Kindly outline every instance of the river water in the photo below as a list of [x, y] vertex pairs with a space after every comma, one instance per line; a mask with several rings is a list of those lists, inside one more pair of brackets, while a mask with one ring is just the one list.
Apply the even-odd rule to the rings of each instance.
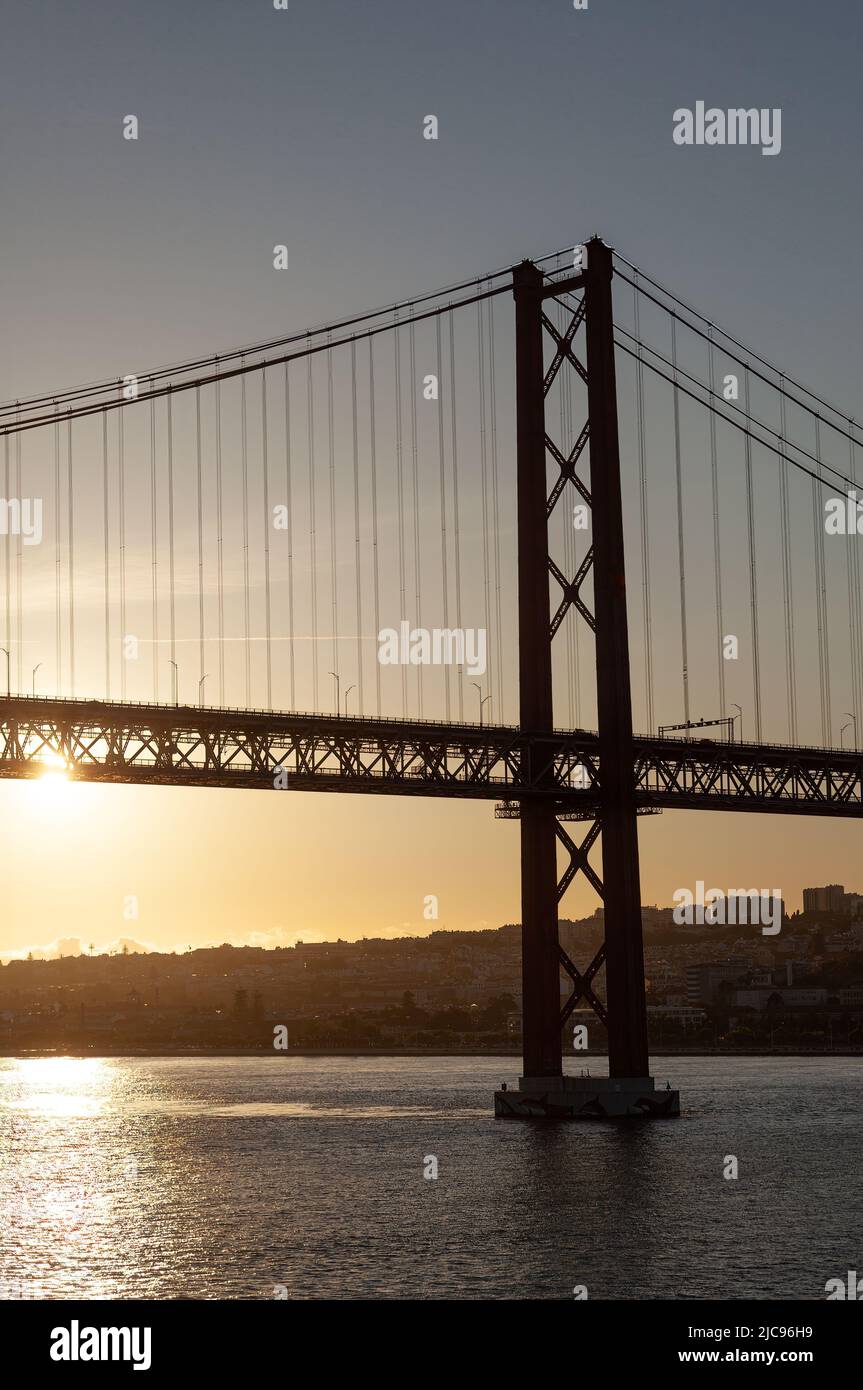
[[579, 1285], [593, 1298], [824, 1298], [826, 1280], [863, 1268], [863, 1186], [859, 1180], [863, 1116], [859, 1060], [834, 1058], [662, 1058], [655, 1063], [656, 1083], [680, 1086], [682, 1118], [643, 1124], [574, 1123], [554, 1126], [493, 1119], [492, 1092], [503, 1078], [513, 1085], [518, 1063], [512, 1058], [311, 1058], [286, 1055], [269, 1058], [0, 1059], [0, 1298], [570, 1299]]

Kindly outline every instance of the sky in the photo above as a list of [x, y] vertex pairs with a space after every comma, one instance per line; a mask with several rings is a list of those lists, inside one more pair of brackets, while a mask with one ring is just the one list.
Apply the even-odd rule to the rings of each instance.
[[[684, 0], [593, 0], [580, 12], [565, 0], [292, 1], [284, 12], [265, 0], [212, 0], [7, 4], [0, 67], [0, 303], [0, 395], [6, 400], [281, 335], [582, 241], [595, 233], [794, 375], [854, 414], [859, 390], [860, 211], [859, 7], [850, 1], [734, 0], [713, 7]], [[5, 893], [0, 955], [77, 937], [100, 946], [129, 937], [163, 949], [227, 940], [265, 943], [495, 926], [519, 919], [517, 825], [495, 822], [489, 805], [309, 795], [274, 800], [268, 793], [8, 784], [0, 785]], [[727, 887], [777, 887], [794, 908], [805, 885], [836, 881], [858, 890], [859, 830], [852, 822], [668, 812], [641, 824], [642, 901], [668, 903], [675, 889], [701, 878]], [[782, 150], [773, 158], [753, 148], [680, 147], [673, 140], [673, 112], [702, 100], [713, 106], [782, 108]], [[597, 903], [581, 886], [565, 900], [568, 917], [590, 913]], [[273, 246], [289, 246], [290, 270], [274, 275]], [[421, 138], [427, 113], [439, 117], [438, 141]], [[139, 118], [138, 141], [121, 136], [129, 112]], [[427, 895], [438, 898], [438, 920], [423, 917]]]

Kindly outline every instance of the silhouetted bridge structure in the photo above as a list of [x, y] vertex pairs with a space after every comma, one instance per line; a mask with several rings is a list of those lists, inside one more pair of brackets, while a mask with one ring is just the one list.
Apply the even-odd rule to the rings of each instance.
[[[211, 357], [0, 407], [4, 456], [6, 690], [0, 701], [0, 777], [32, 777], [59, 763], [81, 781], [493, 800], [499, 817], [521, 822], [524, 1074], [519, 1091], [497, 1093], [497, 1113], [554, 1117], [677, 1114], [677, 1092], [655, 1093], [649, 1075], [640, 902], [638, 816], [672, 808], [849, 817], [863, 815], [863, 626], [857, 526], [857, 423], [787, 376], [598, 241], [341, 322]], [[580, 873], [604, 901], [605, 942], [582, 972], [558, 943], [559, 901]], [[584, 998], [608, 1030], [609, 1081], [562, 1077], [561, 1029]], [[384, 633], [427, 634], [481, 633], [474, 656], [430, 666], [427, 656], [383, 660]], [[639, 604], [632, 631], [625, 583], [624, 532], [638, 533]], [[823, 491], [837, 491], [848, 535], [827, 549]], [[630, 328], [614, 313], [613, 279], [632, 288]], [[336, 713], [321, 713], [321, 659], [326, 650]], [[740, 737], [709, 740], [692, 707]], [[657, 706], [684, 731], [675, 739], [654, 734]], [[38, 487], [50, 498], [47, 537], [32, 502]], [[37, 674], [50, 672], [53, 636], [54, 696], [37, 696]], [[500, 296], [514, 297], [514, 320], [494, 318]], [[643, 313], [659, 320], [660, 345], [643, 331]], [[501, 359], [514, 366], [514, 392], [500, 384]], [[197, 702], [179, 702], [191, 666]], [[140, 696], [149, 652], [153, 701]], [[657, 523], [671, 518], [676, 535], [657, 541]], [[219, 681], [218, 704], [205, 700], [206, 680]], [[464, 718], [475, 686], [479, 723]], [[174, 700], [159, 698], [169, 665]], [[633, 698], [647, 733], [633, 734]], [[605, 1000], [592, 986], [604, 967]], [[561, 975], [572, 988], [561, 1008]], [[742, 740], [744, 714], [756, 738]]]
[[[501, 818], [507, 818], [507, 800], [552, 800], [561, 813], [586, 817], [600, 807], [601, 768], [598, 736], [585, 730], [533, 735], [518, 728], [306, 714], [25, 697], [0, 698], [0, 778], [38, 777], [57, 755], [76, 780], [109, 783], [472, 798], [502, 802]], [[633, 741], [635, 801], [640, 808], [724, 810], [840, 816], [863, 814], [863, 755], [846, 750], [636, 737]]]

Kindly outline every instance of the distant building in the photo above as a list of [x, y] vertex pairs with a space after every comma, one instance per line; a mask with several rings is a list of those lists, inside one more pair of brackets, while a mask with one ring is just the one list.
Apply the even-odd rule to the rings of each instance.
[[826, 942], [826, 952], [833, 954], [863, 953], [863, 942], [858, 935], [848, 930], [831, 935]]
[[736, 983], [754, 967], [750, 958], [742, 957], [732, 957], [726, 962], [705, 963], [687, 966], [686, 972], [687, 1002], [689, 1006], [710, 1004], [718, 993], [720, 985], [724, 983]]
[[845, 890], [843, 885], [833, 884], [824, 887], [814, 888], [804, 888], [803, 893], [803, 909], [805, 913], [824, 912], [830, 912], [839, 913], [844, 911]]
[[761, 1011], [765, 1010], [770, 1002], [778, 1003], [787, 1008], [825, 1008], [828, 1000], [828, 990], [823, 988], [804, 988], [800, 987], [782, 988], [761, 987], [750, 989], [741, 989], [734, 992], [733, 1003], [736, 1007], [751, 1008]]
[[649, 1005], [646, 1010], [649, 1019], [665, 1020], [680, 1023], [686, 1028], [697, 1028], [705, 1022], [707, 1015], [704, 1009], [692, 1007], [687, 1005]]
[[805, 976], [808, 972], [808, 966], [806, 962], [788, 960], [783, 964], [776, 967], [764, 970], [752, 976], [749, 983], [753, 986], [777, 986], [787, 988], [791, 988], [800, 977]]

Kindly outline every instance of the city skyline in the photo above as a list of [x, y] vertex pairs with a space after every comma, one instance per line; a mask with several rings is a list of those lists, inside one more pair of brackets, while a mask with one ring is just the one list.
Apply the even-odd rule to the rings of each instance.
[[[0, 964], [27, 958], [53, 960], [85, 954], [108, 955], [130, 952], [145, 954], [181, 954], [193, 949], [215, 949], [222, 945], [269, 950], [292, 947], [298, 944], [359, 943], [372, 940], [421, 940], [438, 932], [493, 931], [519, 922], [492, 922], [484, 920], [470, 927], [451, 927], [436, 919], [426, 919], [419, 928], [407, 923], [373, 930], [370, 934], [343, 937], [338, 927], [333, 928], [337, 935], [320, 936], [312, 929], [300, 927], [289, 932], [268, 934], [252, 930], [199, 942], [194, 947], [178, 938], [175, 943], [158, 945], [141, 939], [132, 931], [120, 933], [116, 939], [100, 942], [89, 938], [62, 936], [46, 942], [35, 942], [12, 951], [0, 951]], [[782, 920], [808, 911], [825, 910], [832, 904], [835, 911], [841, 913], [847, 911], [842, 905], [842, 894], [849, 900], [863, 899], [863, 895], [845, 890], [843, 885], [832, 884], [821, 887], [804, 886], [800, 902], [793, 905], [782, 899]], [[642, 903], [643, 914], [671, 913], [676, 909], [669, 903]], [[561, 916], [561, 923], [574, 920], [588, 922], [602, 916], [602, 907], [596, 907], [593, 912], [577, 920]], [[748, 889], [729, 889], [727, 895], [761, 893], [763, 889]]]

